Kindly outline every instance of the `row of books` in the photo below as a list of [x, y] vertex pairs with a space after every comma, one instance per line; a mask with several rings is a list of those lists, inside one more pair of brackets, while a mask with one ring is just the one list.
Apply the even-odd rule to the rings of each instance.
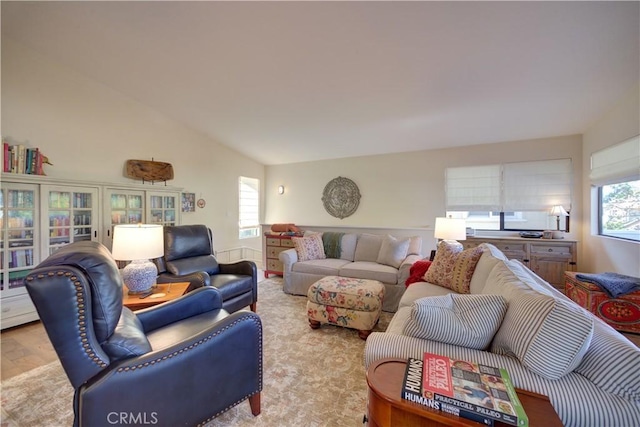
[[28, 174], [39, 175], [44, 175], [43, 166], [43, 156], [38, 148], [28, 148], [21, 144], [17, 145], [9, 145], [7, 142], [3, 142], [3, 172], [8, 173]]
[[423, 359], [410, 358], [407, 363], [402, 390], [402, 398], [429, 408], [441, 411], [481, 423], [488, 426], [493, 426], [496, 420], [513, 426], [528, 427], [529, 422], [506, 369], [493, 367], [461, 360], [455, 360], [448, 357], [425, 352]]

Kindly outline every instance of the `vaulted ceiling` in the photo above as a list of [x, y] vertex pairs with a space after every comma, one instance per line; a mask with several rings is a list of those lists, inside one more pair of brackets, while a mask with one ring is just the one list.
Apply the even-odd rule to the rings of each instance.
[[2, 36], [41, 53], [54, 61], [122, 93], [265, 164], [275, 164], [510, 141], [582, 133], [637, 83], [640, 72], [640, 11], [638, 2], [175, 2], [12, 2], [2, 1]]

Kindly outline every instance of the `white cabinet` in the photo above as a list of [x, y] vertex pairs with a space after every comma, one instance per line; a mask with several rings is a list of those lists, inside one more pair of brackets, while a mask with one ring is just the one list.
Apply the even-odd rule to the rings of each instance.
[[0, 273], [1, 321], [1, 328], [5, 328], [38, 319], [35, 308], [27, 294], [23, 279], [36, 264], [40, 262], [40, 252], [38, 248], [38, 201], [38, 185], [19, 183], [12, 183], [3, 181], [1, 185], [0, 200], [0, 255], [2, 268]]
[[124, 224], [149, 223], [165, 225], [175, 225], [179, 223], [179, 213], [177, 209], [180, 192], [173, 190], [162, 191], [158, 190], [137, 190], [125, 188], [105, 188], [104, 208], [105, 226], [104, 235], [102, 241], [108, 248], [112, 248], [113, 229], [115, 225]]
[[99, 241], [99, 200], [98, 195], [99, 191], [98, 187], [91, 187], [40, 185], [42, 221], [40, 229], [44, 231], [41, 237], [42, 254], [47, 257], [61, 247], [72, 242], [90, 240]]
[[180, 223], [179, 211], [180, 189], [173, 187], [151, 188], [147, 185], [138, 184], [126, 185], [64, 180], [34, 175], [2, 174], [0, 198], [0, 300], [1, 314], [0, 327], [3, 329], [39, 319], [23, 283], [24, 277], [44, 259], [61, 247], [72, 242], [86, 240], [98, 241], [111, 248], [113, 229], [116, 224], [139, 223], [153, 223], [165, 225], [175, 225]]

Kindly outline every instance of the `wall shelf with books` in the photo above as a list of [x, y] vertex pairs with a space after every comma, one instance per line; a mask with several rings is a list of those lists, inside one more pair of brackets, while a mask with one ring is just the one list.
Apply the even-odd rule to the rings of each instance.
[[3, 173], [37, 175], [44, 175], [44, 164], [51, 164], [48, 159], [38, 148], [29, 147], [23, 144], [17, 144], [11, 145], [7, 142], [3, 140]]

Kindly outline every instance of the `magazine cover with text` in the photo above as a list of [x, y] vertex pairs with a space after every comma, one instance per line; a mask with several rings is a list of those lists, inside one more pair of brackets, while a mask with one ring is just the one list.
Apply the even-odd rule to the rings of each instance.
[[459, 360], [454, 360], [447, 357], [431, 353], [425, 353], [423, 360], [423, 393], [425, 398], [455, 406], [511, 425], [525, 427], [529, 426], [528, 419], [518, 398], [508, 373], [505, 369]]
[[423, 370], [423, 359], [408, 358], [403, 382], [402, 393], [402, 399], [418, 404], [426, 408], [436, 410], [460, 417], [475, 421], [490, 427], [494, 427], [494, 421], [492, 418], [452, 405], [432, 399], [425, 398], [422, 388]]

